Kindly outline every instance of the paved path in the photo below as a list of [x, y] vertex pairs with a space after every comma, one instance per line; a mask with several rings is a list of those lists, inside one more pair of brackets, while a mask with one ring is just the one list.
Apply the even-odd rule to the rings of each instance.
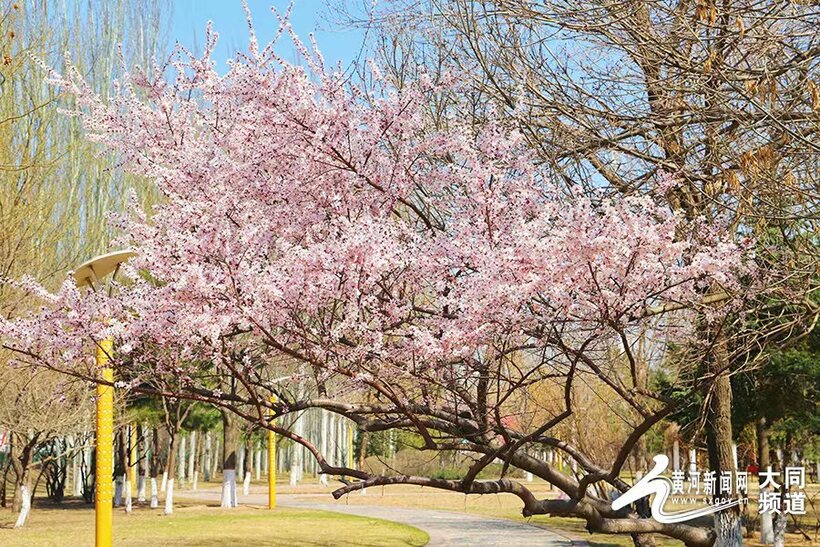
[[[326, 497], [298, 495], [277, 495], [277, 503], [283, 506], [323, 510], [387, 520], [409, 525], [425, 531], [430, 537], [430, 547], [449, 546], [493, 547], [526, 546], [569, 547], [573, 545], [586, 545], [585, 542], [574, 542], [563, 536], [549, 530], [528, 524], [456, 512], [385, 506], [336, 503], [323, 501]], [[197, 492], [186, 491], [176, 494], [182, 498], [194, 498], [209, 501], [219, 501], [221, 492], [213, 490], [202, 490]], [[241, 502], [256, 505], [267, 505], [267, 493], [252, 493], [247, 496], [241, 496]]]

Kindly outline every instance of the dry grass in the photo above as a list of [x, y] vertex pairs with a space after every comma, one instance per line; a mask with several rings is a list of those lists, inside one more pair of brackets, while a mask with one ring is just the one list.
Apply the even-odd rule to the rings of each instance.
[[[632, 546], [632, 540], [627, 536], [599, 534], [590, 535], [585, 529], [583, 521], [576, 519], [537, 516], [526, 520], [521, 514], [521, 504], [518, 498], [509, 494], [481, 496], [472, 496], [413, 486], [400, 485], [387, 487], [369, 488], [366, 494], [356, 493], [348, 495], [336, 502], [342, 504], [383, 505], [435, 509], [472, 513], [492, 517], [504, 518], [546, 527], [563, 532], [574, 539], [582, 539], [597, 547]], [[314, 482], [307, 482], [294, 488], [287, 485], [278, 485], [278, 492], [282, 494], [296, 494], [320, 500], [325, 503], [333, 502], [330, 492], [340, 483], [334, 481], [326, 488]], [[802, 546], [817, 545], [818, 538], [816, 528], [817, 518], [816, 507], [808, 506], [809, 514], [801, 518], [801, 528], [813, 538], [813, 542], [796, 533], [787, 534], [787, 545]], [[557, 492], [550, 489], [548, 484], [536, 480], [528, 485], [539, 498], [556, 497]], [[810, 484], [806, 489], [808, 499], [820, 495], [820, 485]], [[662, 546], [681, 546], [681, 542], [658, 537], [658, 544]], [[757, 514], [756, 502], [752, 501], [750, 508], [751, 515]], [[751, 538], [744, 544], [755, 547], [760, 545]], [[757, 500], [756, 484], [752, 489], [751, 499]], [[669, 506], [670, 510], [677, 507]]]

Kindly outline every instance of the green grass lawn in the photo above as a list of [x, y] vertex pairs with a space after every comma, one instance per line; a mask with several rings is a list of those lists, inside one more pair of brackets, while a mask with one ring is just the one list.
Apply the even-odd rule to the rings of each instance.
[[[177, 507], [174, 515], [167, 517], [158, 509], [137, 508], [129, 515], [118, 509], [114, 511], [114, 544], [118, 546], [221, 546], [226, 545], [291, 546], [295, 545], [316, 546], [423, 546], [429, 539], [426, 533], [409, 526], [377, 519], [343, 515], [338, 513], [280, 507], [272, 512], [262, 508], [244, 507], [228, 510], [200, 505]], [[9, 511], [0, 511], [0, 546], [94, 546], [94, 511], [90, 506], [74, 501], [58, 506], [33, 508], [25, 528], [17, 530], [12, 528], [16, 516]]]

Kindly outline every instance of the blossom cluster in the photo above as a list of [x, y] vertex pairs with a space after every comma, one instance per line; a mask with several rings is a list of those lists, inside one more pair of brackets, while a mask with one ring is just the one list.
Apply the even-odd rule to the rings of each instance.
[[[621, 197], [566, 191], [530, 156], [521, 135], [499, 118], [477, 129], [451, 117], [432, 127], [425, 107], [437, 87], [423, 78], [399, 90], [383, 85], [378, 94], [352, 85], [345, 73], [325, 69], [321, 56], [298, 43], [305, 67], [284, 62], [270, 44], [260, 49], [253, 38], [249, 53], [237, 55], [226, 74], [217, 74], [210, 56], [217, 36], [209, 31], [204, 55], [197, 57], [179, 49], [166, 66], [124, 73], [112, 97], [98, 98], [75, 71], [53, 76], [53, 83], [74, 96], [90, 137], [121, 158], [124, 168], [155, 183], [163, 199], [149, 211], [134, 210], [114, 217], [114, 225], [127, 235], [120, 242], [138, 253], [123, 270], [127, 278], [110, 297], [102, 292], [83, 294], [69, 281], [55, 294], [46, 294], [30, 280], [25, 284], [46, 302], [32, 317], [0, 321], [0, 332], [6, 344], [68, 367], [88, 366], [88, 342], [114, 335], [122, 356], [171, 355], [179, 363], [205, 358], [218, 362], [226, 340], [239, 331], [247, 339], [292, 345], [313, 363], [348, 368], [365, 361], [398, 367], [435, 366], [469, 358], [500, 338], [538, 339], [557, 329], [606, 338], [644, 322], [647, 309], [669, 303], [692, 308], [709, 292], [735, 293], [746, 270], [746, 252], [730, 235], [687, 221], [649, 197]], [[166, 361], [164, 370], [185, 374]], [[281, 20], [283, 34], [291, 32], [286, 20]]]

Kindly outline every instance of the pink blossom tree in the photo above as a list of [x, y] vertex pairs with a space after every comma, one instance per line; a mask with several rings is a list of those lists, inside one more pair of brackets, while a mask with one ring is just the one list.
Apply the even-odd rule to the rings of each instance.
[[[425, 107], [440, 88], [423, 78], [400, 90], [383, 86], [376, 92], [351, 84], [343, 71], [325, 69], [321, 55], [294, 38], [306, 68], [283, 62], [270, 44], [259, 47], [252, 31], [248, 54], [238, 54], [225, 75], [217, 74], [210, 58], [217, 36], [209, 30], [203, 57], [178, 50], [166, 66], [125, 71], [112, 98], [98, 98], [74, 71], [53, 79], [73, 97], [91, 138], [120, 156], [124, 169], [152, 180], [165, 199], [151, 211], [134, 210], [113, 220], [137, 255], [123, 268], [127, 279], [112, 294], [80, 291], [70, 280], [54, 295], [27, 279], [19, 284], [45, 303], [39, 314], [0, 323], [3, 345], [31, 365], [47, 367], [85, 379], [97, 379], [90, 348], [104, 337], [115, 337], [118, 387], [210, 402], [307, 447], [323, 472], [359, 479], [334, 491], [334, 497], [371, 485], [414, 484], [473, 494], [512, 493], [521, 499], [524, 515], [553, 514], [584, 518], [590, 531], [637, 534], [658, 532], [693, 545], [710, 545], [714, 532], [691, 525], [657, 523], [635, 505], [615, 512], [603, 491], [629, 489], [619, 476], [635, 443], [680, 404], [647, 387], [632, 350], [635, 337], [650, 335], [662, 355], [657, 365], [672, 361], [691, 371], [709, 359], [711, 340], [693, 336], [696, 318], [720, 330], [744, 297], [751, 274], [749, 250], [720, 235], [720, 227], [682, 218], [651, 198], [613, 197], [554, 184], [533, 161], [519, 135], [498, 118], [476, 128], [450, 118], [433, 130]], [[422, 437], [425, 449], [469, 453], [475, 462], [459, 481], [397, 474], [380, 475], [331, 463], [316, 445], [268, 419], [268, 408], [278, 416], [319, 408], [351, 418], [364, 431], [410, 430]], [[573, 391], [578, 384], [593, 384], [617, 398], [619, 417], [631, 427], [612, 461], [599, 461], [557, 433], [573, 411]], [[540, 499], [522, 483], [506, 476], [508, 465], [533, 473], [566, 492], [566, 499]], [[544, 447], [556, 450], [577, 463], [579, 471], [570, 475], [531, 454]], [[504, 461], [504, 472], [495, 480], [476, 479], [495, 460]], [[711, 388], [708, 374], [688, 383], [693, 391]], [[172, 393], [156, 387], [162, 376], [174, 376]], [[557, 388], [557, 401], [543, 401], [544, 387]], [[292, 32], [283, 17], [279, 34]], [[537, 409], [520, 419], [523, 407]]]

